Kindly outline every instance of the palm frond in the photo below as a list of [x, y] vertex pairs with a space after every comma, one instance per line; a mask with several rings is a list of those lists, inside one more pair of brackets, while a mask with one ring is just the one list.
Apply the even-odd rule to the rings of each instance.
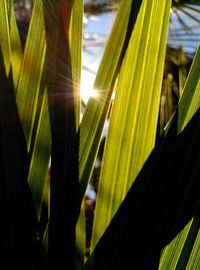
[[[94, 222], [92, 246], [94, 247], [115, 213], [148, 156], [154, 145], [157, 127], [157, 121], [163, 72], [166, 46], [166, 40], [170, 6], [170, 2], [166, 1], [159, 4], [145, 0], [142, 4], [122, 67], [118, 80], [114, 102], [111, 114], [109, 130], [105, 147], [98, 191], [98, 195], [96, 209], [96, 214]], [[138, 4], [134, 2], [132, 8]]]

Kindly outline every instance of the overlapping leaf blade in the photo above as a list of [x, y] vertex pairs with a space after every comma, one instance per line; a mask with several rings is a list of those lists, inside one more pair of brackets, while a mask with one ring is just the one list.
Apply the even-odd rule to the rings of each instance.
[[[194, 105], [197, 110], [199, 108], [192, 94], [186, 103], [183, 97], [189, 94], [185, 93], [180, 101], [180, 105], [183, 100], [189, 112], [189, 119], [193, 118], [183, 135], [176, 137], [178, 126], [182, 127], [183, 123], [187, 124], [184, 118], [179, 118], [179, 107], [172, 120], [167, 136], [163, 141], [163, 145], [164, 149], [162, 151], [162, 142], [156, 147], [138, 176], [139, 181], [131, 187], [131, 190], [111, 223], [111, 224], [86, 265], [85, 269], [93, 269], [93, 266], [99, 269], [108, 269], [115, 264], [119, 266], [121, 261], [116, 258], [125, 258], [123, 265], [131, 266], [131, 261], [127, 262], [131, 258], [142, 251], [136, 247], [135, 251], [132, 244], [132, 252], [123, 249], [122, 246], [129, 246], [130, 239], [139, 244], [143, 239], [145, 244], [141, 246], [141, 250], [148, 248], [149, 242], [151, 238], [152, 231], [156, 230], [153, 225], [151, 228], [152, 218], [149, 217], [149, 211], [142, 211], [144, 205], [152, 204], [152, 214], [155, 210], [154, 218], [157, 219], [160, 214], [164, 216], [161, 220], [162, 224], [153, 223], [159, 227], [157, 236], [152, 238], [154, 243], [158, 240], [158, 246], [165, 242], [168, 237], [171, 238], [170, 233], [176, 234], [177, 229], [172, 229], [173, 227], [181, 229], [186, 221], [194, 214], [198, 214], [199, 204], [198, 188], [199, 184], [199, 160], [198, 156], [199, 150], [199, 118], [200, 114], [199, 109], [194, 117], [195, 110], [191, 113], [190, 108]], [[162, 253], [159, 269], [192, 269], [191, 266], [198, 270], [199, 260], [198, 254], [199, 246], [199, 217], [195, 217]], [[145, 264], [151, 261], [159, 262], [159, 252], [156, 254], [148, 255], [144, 264], [149, 269], [154, 269], [159, 266]], [[188, 84], [191, 78], [188, 78], [184, 91], [191, 91], [198, 94], [198, 79], [195, 86], [191, 83], [191, 89]], [[194, 64], [199, 60], [198, 51], [197, 53], [189, 76], [193, 77], [198, 74], [198, 67]], [[139, 186], [148, 185], [149, 182], [150, 186], [143, 189], [149, 199], [141, 194], [133, 193], [134, 189], [141, 192]], [[143, 269], [142, 265], [144, 261], [139, 259], [137, 265], [135, 257], [133, 264], [136, 269]], [[166, 197], [166, 213], [160, 205], [164, 202], [162, 197]], [[105, 249], [110, 241], [115, 243], [110, 245], [107, 251], [109, 254], [105, 256]], [[140, 229], [142, 234], [148, 232], [149, 228], [153, 229], [144, 238], [139, 233]], [[166, 185], [162, 193], [159, 187], [161, 180], [161, 185]], [[168, 175], [164, 184], [163, 179], [166, 177], [159, 177], [160, 174]], [[156, 245], [152, 243], [149, 253], [150, 254]], [[132, 210], [140, 216], [139, 222]], [[155, 186], [153, 183], [156, 178], [160, 179]], [[173, 207], [178, 207], [171, 217]], [[169, 230], [172, 221], [175, 224]], [[154, 197], [150, 196], [152, 188]], [[142, 221], [144, 215], [145, 221], [145, 226]], [[168, 218], [172, 218], [171, 222], [167, 222]], [[118, 236], [114, 237], [116, 231], [118, 231]], [[134, 230], [135, 225], [139, 232]], [[155, 188], [159, 190], [159, 192], [155, 192]], [[154, 187], [150, 188], [152, 182]], [[151, 181], [147, 181], [147, 176]], [[165, 233], [160, 232], [165, 229]], [[117, 260], [118, 264], [113, 261]], [[182, 123], [178, 124], [182, 119]], [[174, 185], [175, 181], [178, 184]], [[181, 200], [178, 199], [181, 195]], [[180, 201], [180, 203], [175, 202]]]
[[[113, 89], [123, 56], [123, 54], [126, 49], [127, 44], [124, 44], [129, 41], [129, 37], [127, 38], [126, 32], [128, 26], [132, 0], [122, 1], [111, 33], [98, 71], [94, 85], [94, 89], [98, 92], [98, 99], [90, 98], [83, 116], [80, 127], [80, 139], [79, 176], [81, 183], [81, 197], [83, 198], [92, 170], [95, 158], [97, 154], [103, 128], [108, 111], [110, 101]], [[132, 14], [133, 21], [135, 20], [137, 15]], [[135, 12], [137, 13], [137, 8]], [[132, 26], [133, 28], [134, 21]]]
[[11, 48], [10, 37], [9, 20], [8, 3], [9, 5], [10, 1], [2, 0], [0, 4], [0, 44], [2, 52], [2, 54], [4, 62], [7, 75], [8, 75], [10, 69], [11, 61]]
[[[132, 269], [157, 269], [159, 264], [161, 249], [182, 230], [192, 217], [198, 215], [199, 211], [200, 200], [198, 192], [200, 171], [199, 169], [200, 159], [198, 158], [200, 145], [199, 141], [200, 127], [199, 123], [200, 115], [200, 110], [198, 110], [182, 133], [177, 136], [176, 132], [177, 124], [175, 120], [165, 139], [163, 136], [152, 152], [130, 189], [127, 195], [103, 236], [97, 244], [93, 254], [89, 259], [84, 269], [112, 269], [119, 268]], [[192, 174], [191, 169], [195, 169]]]
[[[83, 26], [83, 22], [84, 0], [74, 0], [70, 24], [70, 46], [71, 58], [72, 78], [72, 82], [74, 90], [74, 101], [76, 121], [77, 136], [80, 135], [78, 130], [80, 122], [80, 86], [82, 66], [82, 42]], [[85, 246], [86, 242], [85, 223], [85, 209], [84, 204], [82, 204], [78, 221], [76, 227], [76, 263], [75, 268], [80, 269], [82, 265], [84, 260]]]
[[[178, 120], [177, 133], [179, 133], [185, 128], [189, 121], [193, 116], [200, 106], [200, 74], [199, 70], [200, 54], [200, 47], [198, 47], [197, 51], [194, 58], [190, 71], [185, 84], [184, 90], [178, 105]], [[187, 266], [188, 255], [189, 256], [191, 252], [191, 247], [187, 245], [188, 240], [191, 246], [190, 238], [197, 238], [194, 232], [195, 228], [198, 232], [199, 228], [199, 224], [194, 218], [183, 230], [164, 250], [161, 258], [160, 265], [160, 269], [182, 269]], [[181, 253], [182, 249], [185, 251]]]
[[64, 269], [66, 268], [73, 269], [75, 265], [75, 226], [78, 218], [79, 210], [79, 192], [78, 169], [78, 154], [79, 138], [76, 132], [76, 123], [75, 106], [74, 91], [72, 81], [71, 54], [69, 36], [69, 25], [74, 1], [59, 0], [61, 1], [44, 1], [45, 19], [47, 44], [46, 67], [46, 77], [49, 107], [51, 134], [52, 138], [51, 159], [50, 201], [50, 215], [48, 235], [49, 242], [48, 251], [48, 262], [51, 269]]
[[40, 217], [43, 193], [47, 175], [47, 169], [49, 164], [51, 140], [50, 133], [50, 127], [48, 119], [48, 107], [47, 98], [44, 81], [44, 59], [46, 51], [45, 30], [42, 1], [39, 0], [35, 1], [25, 46], [25, 50], [23, 56], [19, 37], [19, 33], [16, 27], [16, 23], [13, 11], [12, 10], [11, 23], [12, 57], [12, 67], [14, 82], [16, 89], [16, 100], [21, 121], [27, 143], [27, 148], [29, 152], [30, 160], [30, 165], [28, 178], [34, 201], [35, 207], [38, 217]]
[[23, 57], [21, 42], [17, 25], [14, 10], [12, 6], [11, 10], [10, 25], [10, 30], [11, 48], [11, 61], [12, 67], [13, 81], [15, 89], [16, 92], [16, 90], [18, 85], [21, 68]]
[[[199, 269], [200, 265], [200, 260], [199, 256], [200, 248], [200, 230], [198, 229], [198, 236], [197, 234], [196, 240], [192, 249], [192, 251], [188, 262], [187, 265], [186, 269], [188, 270], [193, 269]], [[200, 226], [199, 224], [198, 228], [200, 227]], [[199, 218], [198, 221], [199, 223]]]
[[170, 244], [163, 250], [162, 255], [160, 262], [159, 267], [160, 270], [167, 269], [176, 269], [177, 264], [180, 258], [181, 252], [182, 251], [186, 240], [189, 232], [191, 228], [192, 222], [191, 220], [184, 229]]
[[154, 145], [157, 126], [157, 122], [163, 71], [164, 64], [169, 14], [171, 3], [170, 1], [143, 1], [140, 11], [129, 45], [118, 80], [117, 90], [110, 121], [110, 124], [106, 146], [104, 152], [103, 163], [98, 190], [98, 195], [93, 233], [93, 247], [95, 246], [126, 194], [131, 184], [137, 175]]
[[15, 266], [24, 269], [31, 267], [33, 269], [39, 269], [37, 263], [38, 263], [37, 228], [37, 219], [27, 178], [29, 165], [28, 153], [26, 147], [26, 142], [19, 116], [15, 98], [15, 93], [12, 80], [12, 76], [7, 77], [4, 65], [2, 65], [3, 56], [0, 52], [0, 119], [0, 157], [1, 201], [1, 229], [4, 233], [1, 243], [1, 247], [3, 252], [1, 256], [1, 268], [4, 269], [13, 267], [13, 261], [15, 262]]
[[81, 78], [82, 60], [82, 37], [83, 21], [84, 1], [82, 0], [75, 0], [73, 6], [72, 11], [72, 15], [70, 25], [70, 40], [72, 69], [72, 73], [74, 92], [75, 104], [76, 118], [76, 122], [77, 130], [80, 122], [80, 82]]
[[200, 45], [196, 53], [193, 63], [184, 88], [184, 91], [179, 104], [179, 115], [178, 128], [178, 132], [180, 132], [187, 124], [195, 112], [198, 108], [200, 104], [200, 73], [199, 69], [200, 61]]
[[44, 88], [43, 94], [41, 97], [42, 104], [39, 105], [40, 107], [38, 111], [38, 120], [36, 130], [35, 138], [32, 151], [31, 152], [31, 158], [28, 179], [29, 183], [32, 193], [36, 211], [38, 216], [39, 221], [41, 217], [41, 213], [42, 205], [45, 196], [44, 192], [47, 179], [51, 149], [51, 143], [50, 124], [49, 120], [48, 101], [45, 86], [43, 83], [42, 87]]
[[[5, 34], [6, 39], [1, 42], [7, 74], [10, 69], [10, 64], [12, 65], [14, 81], [14, 86], [17, 87], [20, 75], [19, 88], [17, 88], [18, 107], [24, 130], [28, 144], [28, 148], [31, 159], [31, 164], [29, 174], [29, 181], [35, 201], [35, 206], [40, 217], [42, 196], [45, 184], [47, 170], [50, 152], [50, 146], [51, 142], [48, 110], [47, 103], [47, 98], [45, 90], [45, 86], [42, 81], [45, 50], [44, 31], [44, 23], [34, 25], [32, 23], [29, 30], [29, 35], [27, 41], [25, 53], [21, 71], [22, 54], [15, 20], [11, 6], [7, 7], [9, 3], [2, 1], [4, 10], [0, 15], [2, 21], [6, 21]], [[123, 37], [120, 41], [121, 43], [116, 42], [122, 35], [116, 35], [115, 31], [118, 27], [115, 27], [112, 35], [111, 41], [109, 41], [108, 48], [105, 54], [94, 86], [99, 89], [100, 96], [100, 100], [96, 101], [91, 99], [85, 113], [80, 130], [82, 132], [81, 137], [80, 159], [81, 163], [80, 169], [80, 175], [82, 186], [82, 198], [91, 172], [91, 170], [97, 151], [103, 126], [108, 109], [112, 90], [114, 84], [119, 70], [123, 53], [126, 51], [124, 45], [127, 41], [126, 31], [123, 32]], [[129, 71], [128, 75], [134, 75], [134, 80], [129, 82], [132, 88], [150, 89], [154, 83], [155, 88], [159, 88], [160, 80], [162, 73], [162, 64], [157, 70], [152, 66], [156, 65], [157, 58], [162, 60], [164, 56], [163, 52], [160, 57], [153, 55], [153, 61], [147, 53], [157, 51], [155, 46], [149, 46], [145, 51], [142, 45], [140, 49], [138, 45], [132, 44], [127, 51], [126, 58], [133, 57], [137, 66], [136, 71], [131, 72], [130, 64], [125, 58], [124, 63], [124, 70]], [[125, 134], [128, 134], [127, 130], [137, 129], [142, 122], [140, 128], [143, 132], [147, 128], [143, 119], [146, 113], [142, 114], [143, 109], [139, 107], [137, 108], [131, 108], [132, 104], [141, 104], [147, 111], [152, 113], [152, 104], [148, 106], [149, 93], [136, 95], [128, 92], [127, 87], [128, 83], [123, 80], [123, 67], [118, 82], [116, 102], [123, 112], [127, 111], [129, 117], [135, 110], [139, 113], [139, 117], [135, 118], [132, 124], [127, 125]], [[196, 242], [193, 238], [194, 246], [190, 257], [191, 245], [188, 253], [187, 242], [192, 233], [191, 230], [195, 225], [196, 233], [199, 225], [193, 219], [192, 225], [178, 237], [181, 241], [174, 243], [179, 245], [179, 250], [175, 255], [176, 264], [179, 269], [187, 264], [187, 270], [191, 267], [198, 267], [199, 261], [197, 254], [199, 250], [199, 234], [197, 235]], [[195, 65], [196, 72], [190, 81], [188, 79], [187, 86], [195, 91], [183, 95], [182, 103], [180, 103], [180, 113], [182, 124], [178, 123], [181, 131], [197, 110], [199, 106], [199, 82], [197, 78], [198, 72], [199, 61], [198, 59]], [[71, 33], [71, 44], [72, 78], [68, 77], [72, 80], [67, 82], [75, 86], [74, 89], [79, 88], [80, 71], [80, 52], [81, 44], [80, 37], [81, 29], [76, 37], [72, 35], [75, 31], [72, 26]], [[139, 150], [136, 146], [135, 157], [140, 156], [136, 153], [141, 153], [141, 159], [137, 159], [139, 164], [134, 172], [127, 173], [127, 178], [134, 179], [141, 167], [150, 150], [146, 151], [143, 147]], [[128, 15], [130, 11], [131, 1], [127, 2], [121, 7], [122, 17], [118, 16], [118, 26], [120, 19], [122, 27], [120, 31], [129, 24]], [[40, 0], [35, 0], [35, 5], [39, 8], [34, 10], [32, 19], [34, 23], [38, 21], [38, 17], [42, 20], [43, 16], [40, 9], [42, 4]], [[139, 66], [142, 65], [142, 57], [137, 61], [131, 51], [139, 51], [144, 52], [144, 57], [148, 66], [147, 71]], [[79, 122], [79, 95], [77, 95], [77, 90], [74, 90], [75, 94], [75, 106], [76, 130]], [[130, 104], [126, 104], [125, 109], [119, 101], [123, 96], [123, 92], [120, 94], [120, 88], [126, 91], [127, 99], [130, 99]], [[34, 33], [41, 29], [41, 35], [37, 33], [42, 39], [42, 47], [32, 45], [38, 43], [38, 40]], [[39, 49], [39, 53], [36, 58], [39, 62], [38, 66], [34, 59], [29, 62], [29, 58], [35, 50]], [[150, 121], [150, 128], [153, 134], [152, 139], [155, 135], [155, 125], [152, 129], [153, 124], [147, 116], [148, 124]], [[26, 75], [27, 69], [30, 74], [34, 74], [33, 81], [28, 81]], [[131, 184], [129, 181], [122, 191], [122, 198]], [[156, 25], [160, 25], [156, 18], [152, 16], [149, 21]], [[139, 140], [138, 145], [142, 141], [141, 136], [142, 133], [138, 133], [132, 140], [137, 137]], [[29, 102], [33, 97], [34, 104], [31, 108], [29, 115]], [[167, 22], [168, 12], [166, 17], [164, 13], [157, 11]], [[152, 141], [147, 138], [145, 147], [149, 145], [153, 145]], [[149, 23], [144, 31], [145, 35], [149, 29], [153, 29]], [[147, 38], [147, 44], [152, 42], [153, 37], [149, 35]], [[140, 83], [140, 76], [137, 75], [138, 71], [141, 71], [141, 77], [146, 77]], [[33, 94], [30, 99], [28, 92], [29, 86]], [[123, 168], [121, 176], [126, 175], [127, 170]], [[76, 12], [74, 12], [73, 25], [76, 23]], [[126, 159], [127, 163], [132, 163], [131, 156]], [[124, 128], [123, 121], [117, 119], [120, 123], [120, 127]], [[190, 261], [182, 263], [187, 256]], [[78, 17], [79, 25], [81, 28], [81, 19]], [[152, 1], [155, 6], [159, 5], [156, 1]], [[110, 212], [116, 208], [111, 205]], [[78, 40], [77, 47], [72, 45]], [[149, 132], [145, 131], [144, 135], [149, 136]], [[113, 138], [110, 134], [109, 140], [112, 142]], [[122, 150], [121, 154], [121, 158], [125, 158]], [[82, 6], [77, 6], [77, 9], [82, 10]], [[139, 41], [140, 33], [136, 31]], [[115, 107], [112, 112], [117, 115]], [[149, 18], [143, 18], [147, 23]], [[159, 75], [154, 80], [155, 73]], [[146, 7], [150, 5], [146, 0]], [[108, 55], [112, 55], [109, 62]], [[192, 100], [190, 107], [188, 100]], [[121, 144], [124, 145], [124, 137]], [[76, 55], [76, 50], [78, 50], [79, 54]], [[111, 65], [106, 66], [108, 61]], [[27, 105], [26, 110], [22, 107]], [[157, 97], [159, 92], [155, 91]], [[92, 114], [95, 118], [90, 118]], [[106, 167], [109, 171], [110, 166]], [[113, 188], [110, 192], [114, 193]], [[80, 4], [79, 0], [75, 2]], [[151, 7], [146, 9], [150, 11]], [[124, 164], [117, 163], [121, 166]], [[199, 59], [199, 51], [197, 58]], [[115, 128], [111, 126], [111, 130]], [[126, 16], [121, 20], [126, 13]], [[151, 99], [154, 100], [154, 95]], [[163, 48], [165, 42], [163, 41]], [[15, 48], [15, 41], [17, 45]], [[112, 37], [115, 36], [116, 40]], [[142, 102], [139, 101], [140, 97]]]
[[35, 118], [38, 99], [39, 96], [40, 84], [43, 72], [44, 65], [45, 49], [46, 44], [45, 43], [44, 15], [43, 13], [42, 0], [38, 0], [34, 2], [34, 6], [29, 29], [25, 47], [25, 49], [21, 71], [20, 76], [18, 87], [16, 93], [16, 99], [18, 107], [19, 113], [23, 127], [25, 136], [27, 141], [27, 145], [28, 151], [30, 148]]

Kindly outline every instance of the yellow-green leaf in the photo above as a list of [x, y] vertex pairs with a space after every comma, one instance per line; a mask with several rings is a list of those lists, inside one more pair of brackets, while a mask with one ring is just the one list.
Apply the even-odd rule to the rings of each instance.
[[43, 195], [47, 178], [49, 162], [51, 151], [51, 143], [50, 122], [49, 118], [48, 103], [46, 89], [44, 92], [44, 98], [42, 95], [41, 106], [39, 113], [38, 111], [39, 116], [38, 123], [36, 129], [36, 133], [33, 148], [31, 155], [31, 159], [28, 179], [31, 190], [36, 211], [39, 219], [40, 219], [42, 203], [43, 199]]
[[180, 132], [187, 124], [194, 114], [198, 108], [200, 104], [200, 71], [199, 67], [200, 63], [200, 45], [197, 50], [196, 54], [186, 81], [182, 96], [179, 103], [178, 108], [178, 132]]
[[78, 128], [80, 121], [80, 82], [81, 78], [82, 62], [82, 39], [83, 19], [84, 1], [82, 0], [75, 0], [73, 5], [71, 18], [70, 27], [70, 38], [71, 56], [72, 76], [73, 80], [75, 105], [76, 117], [76, 124], [77, 128]]
[[200, 227], [198, 223], [198, 236], [197, 234], [196, 240], [193, 247], [189, 260], [187, 265], [186, 270], [197, 269], [199, 269], [200, 267], [200, 255], [199, 257], [200, 251]]
[[120, 67], [126, 35], [129, 20], [129, 16], [131, 7], [132, 0], [122, 0], [115, 22], [106, 47], [96, 78], [94, 84], [94, 88], [97, 92], [97, 98], [90, 98], [83, 116], [80, 127], [80, 145], [79, 176], [81, 183], [81, 194], [83, 198], [92, 170], [92, 168], [98, 149], [105, 120], [107, 115], [112, 93], [116, 78]]
[[13, 7], [11, 11], [10, 24], [10, 30], [11, 48], [11, 63], [12, 67], [13, 81], [15, 89], [16, 91], [18, 83], [20, 74], [23, 56], [22, 51], [21, 43], [18, 29], [14, 12]]
[[17, 92], [16, 100], [17, 102], [19, 113], [27, 143], [28, 151], [30, 148], [31, 141], [35, 118], [40, 86], [44, 65], [44, 61], [46, 49], [45, 37], [44, 14], [43, 15], [42, 0], [38, 0], [34, 2], [34, 5], [30, 25], [27, 38], [23, 60]]
[[133, 182], [149, 154], [154, 146], [156, 132], [162, 80], [165, 56], [167, 32], [168, 26], [171, 1], [167, 0], [163, 1], [142, 1], [142, 5], [135, 25], [118, 80], [115, 98], [111, 115], [109, 130], [103, 158], [103, 162], [98, 190], [97, 202], [94, 223], [92, 245], [94, 247], [103, 233], [125, 196], [130, 186]]
[[169, 245], [163, 250], [159, 266], [159, 270], [171, 270], [176, 269], [177, 264], [180, 257], [181, 252], [183, 248], [192, 224], [192, 221], [190, 221], [181, 233], [177, 235]]
[[1, 0], [0, 5], [0, 44], [2, 52], [4, 63], [7, 75], [8, 75], [9, 71], [10, 71], [11, 57], [11, 50], [10, 35], [9, 24], [9, 20], [8, 13], [9, 15], [8, 8], [8, 1], [6, 0]]

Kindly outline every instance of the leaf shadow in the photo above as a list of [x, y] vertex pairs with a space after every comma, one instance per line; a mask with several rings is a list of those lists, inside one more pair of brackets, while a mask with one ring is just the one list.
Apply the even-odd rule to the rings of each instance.
[[198, 110], [185, 129], [177, 136], [177, 126], [178, 112], [176, 112], [174, 120], [166, 137], [162, 136], [154, 149], [150, 155], [127, 195], [103, 236], [97, 245], [93, 253], [86, 264], [84, 269], [144, 269], [153, 270], [158, 269], [161, 250], [176, 236], [193, 217], [199, 216], [200, 208], [199, 184], [200, 174], [200, 157], [199, 153], [200, 147], [200, 110]]

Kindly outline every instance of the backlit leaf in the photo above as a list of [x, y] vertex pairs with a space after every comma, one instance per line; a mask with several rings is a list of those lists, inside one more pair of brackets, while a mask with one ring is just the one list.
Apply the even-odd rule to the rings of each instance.
[[158, 112], [159, 108], [161, 88], [165, 56], [167, 32], [169, 20], [169, 13], [171, 5], [171, 1], [143, 1], [129, 44], [119, 77], [116, 90], [116, 94], [111, 114], [110, 125], [104, 152], [103, 161], [98, 189], [98, 193], [93, 232], [93, 239], [92, 246], [94, 247], [103, 233], [136, 177], [154, 146], [157, 127]]

